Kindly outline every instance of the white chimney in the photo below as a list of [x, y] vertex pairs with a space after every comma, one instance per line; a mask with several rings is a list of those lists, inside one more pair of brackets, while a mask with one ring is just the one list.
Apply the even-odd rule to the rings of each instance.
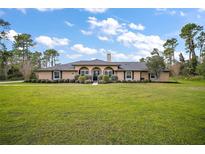
[[111, 62], [111, 53], [107, 53], [107, 61], [110, 62]]

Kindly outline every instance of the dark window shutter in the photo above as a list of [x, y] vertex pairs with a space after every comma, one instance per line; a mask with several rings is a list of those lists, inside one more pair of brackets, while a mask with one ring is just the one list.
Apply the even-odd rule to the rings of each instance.
[[124, 72], [124, 81], [125, 79], [125, 70]]
[[53, 80], [53, 71], [51, 71], [51, 77], [52, 75], [51, 79]]

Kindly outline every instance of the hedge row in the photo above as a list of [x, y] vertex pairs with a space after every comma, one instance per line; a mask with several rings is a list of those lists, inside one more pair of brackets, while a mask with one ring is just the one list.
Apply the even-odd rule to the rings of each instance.
[[[39, 83], [75, 83], [88, 84], [93, 83], [93, 81], [89, 79], [85, 80], [81, 80], [69, 79], [53, 80], [46, 80], [44, 79], [40, 80], [36, 79], [32, 79], [30, 80], [26, 80], [23, 82]], [[123, 81], [119, 80], [115, 81], [110, 80], [106, 81], [108, 80], [99, 80], [98, 82], [99, 84], [114, 83], [180, 83], [176, 81], [153, 81], [147, 80], [139, 81], [133, 80], [131, 81], [132, 80], [125, 81], [127, 80], [121, 80]]]
[[25, 80], [24, 82], [38, 83], [75, 83], [75, 81], [73, 78], [72, 80], [68, 79], [55, 80], [41, 79], [31, 79], [29, 80]]

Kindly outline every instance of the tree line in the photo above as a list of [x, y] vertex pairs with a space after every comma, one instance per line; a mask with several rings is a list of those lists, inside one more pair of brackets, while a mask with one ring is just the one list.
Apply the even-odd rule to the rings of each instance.
[[[205, 77], [205, 33], [203, 29], [203, 26], [198, 25], [194, 23], [188, 23], [182, 27], [181, 31], [179, 35], [184, 41], [185, 43], [185, 50], [189, 55], [189, 59], [185, 60], [184, 56], [181, 52], [178, 56], [179, 56], [178, 62], [175, 58], [176, 47], [178, 46], [178, 40], [175, 38], [167, 39], [163, 45], [164, 49], [163, 51], [159, 51], [159, 49], [155, 48], [153, 50], [150, 57], [148, 57], [140, 59], [140, 61], [146, 62], [149, 70], [157, 76], [159, 76], [159, 73], [163, 70], [167, 68], [167, 69], [171, 70], [172, 75], [193, 76], [197, 75], [201, 75]], [[198, 51], [198, 56], [197, 54]]]
[[10, 42], [12, 43], [12, 50], [8, 50], [6, 46], [6, 45], [9, 41], [8, 37], [8, 33], [10, 25], [10, 23], [2, 19], [0, 19], [0, 80], [6, 80], [11, 79], [9, 80], [22, 79], [27, 79], [34, 78], [35, 76], [34, 71], [40, 68], [53, 66], [57, 63], [57, 58], [59, 55], [58, 51], [54, 49], [48, 49], [43, 52], [43, 53], [38, 51], [32, 52], [30, 49], [36, 45], [36, 44], [33, 40], [30, 34], [23, 33], [18, 35], [14, 36], [14, 41]]
[[[194, 23], [188, 23], [182, 27], [181, 31], [179, 35], [184, 41], [185, 45], [185, 51], [189, 54], [189, 58], [186, 61], [182, 52], [178, 55], [180, 60], [176, 60], [175, 54], [176, 52], [176, 48], [179, 44], [177, 39], [173, 38], [167, 39], [163, 45], [164, 49], [163, 52], [156, 48], [154, 48], [149, 57], [139, 59], [142, 62], [146, 62], [148, 69], [158, 77], [161, 71], [165, 69], [173, 70], [178, 73], [172, 75], [179, 75], [188, 76], [201, 75], [205, 76], [205, 33], [203, 27]], [[12, 50], [8, 50], [6, 45], [9, 40], [7, 35], [10, 27], [10, 23], [0, 18], [0, 80], [25, 79], [36, 78], [34, 73], [36, 69], [55, 66], [58, 60], [59, 52], [54, 49], [46, 49], [43, 53], [38, 51], [32, 52], [30, 49], [36, 45], [32, 38], [30, 34], [23, 33], [18, 35], [14, 36], [12, 43]]]

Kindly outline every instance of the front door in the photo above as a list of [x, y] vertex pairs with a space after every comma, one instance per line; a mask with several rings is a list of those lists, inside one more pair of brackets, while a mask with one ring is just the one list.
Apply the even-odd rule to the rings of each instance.
[[93, 70], [93, 81], [97, 81], [98, 79], [98, 75], [100, 75], [100, 71], [98, 70]]

